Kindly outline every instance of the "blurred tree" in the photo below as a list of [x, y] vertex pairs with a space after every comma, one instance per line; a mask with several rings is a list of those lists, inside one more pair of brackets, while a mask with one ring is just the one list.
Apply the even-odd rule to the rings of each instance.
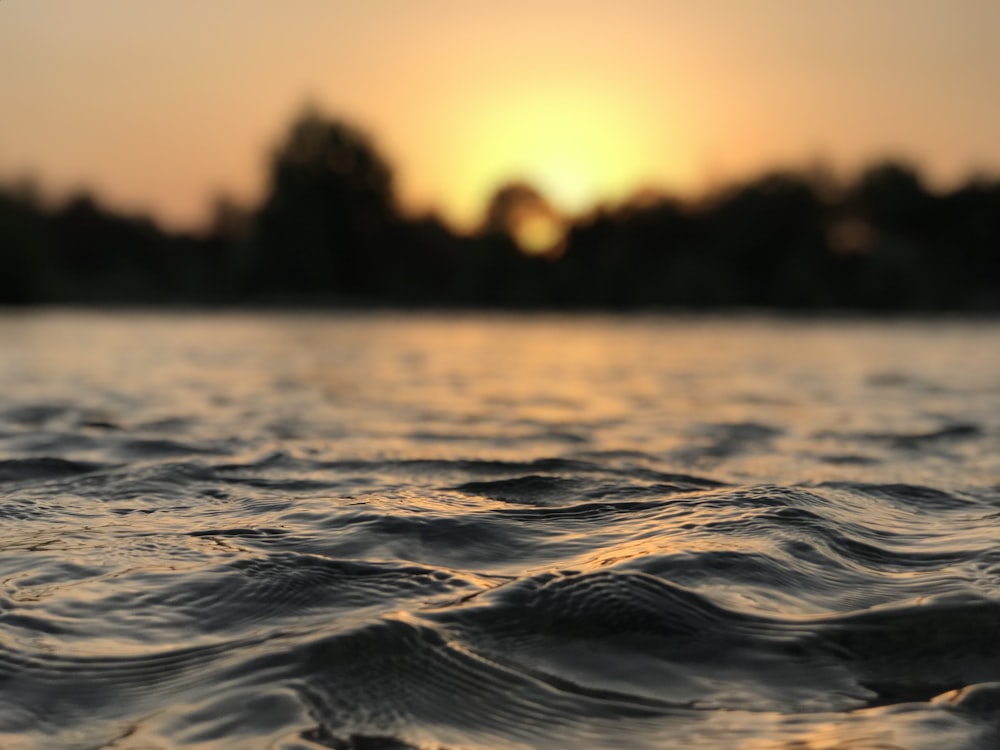
[[51, 216], [53, 239], [52, 255], [56, 294], [59, 298], [74, 301], [151, 301], [169, 299], [175, 292], [175, 273], [182, 261], [171, 249], [177, 238], [161, 231], [149, 218], [126, 216], [106, 209], [89, 193], [80, 193], [58, 208]]
[[678, 201], [646, 191], [614, 209], [606, 208], [596, 211], [575, 226], [569, 238], [566, 256], [560, 263], [560, 275], [564, 279], [563, 296], [583, 304], [596, 304], [626, 307], [639, 305], [691, 303], [684, 293], [701, 287], [681, 266], [679, 259], [692, 244], [692, 219]]
[[745, 305], [812, 306], [828, 301], [823, 286], [823, 264], [828, 252], [821, 221], [823, 206], [815, 187], [800, 175], [784, 172], [766, 174], [723, 194], [701, 217], [705, 232], [705, 250], [713, 256], [716, 267], [716, 303]]
[[247, 282], [252, 272], [251, 265], [254, 257], [250, 245], [255, 213], [226, 195], [217, 195], [213, 202], [210, 217], [200, 239], [201, 273], [193, 277], [193, 285], [201, 285], [202, 289], [196, 291], [211, 298], [232, 300], [244, 293]]
[[930, 240], [935, 219], [936, 200], [927, 191], [916, 169], [899, 161], [885, 161], [866, 168], [847, 192], [844, 202], [848, 215], [855, 217], [869, 227], [871, 235], [862, 266], [852, 280], [860, 291], [859, 298], [864, 307], [878, 309], [919, 308], [935, 307], [947, 293], [931, 269], [932, 249]]
[[390, 229], [398, 220], [391, 169], [361, 132], [309, 108], [292, 126], [271, 160], [269, 186], [265, 201], [257, 213], [253, 241], [254, 256], [250, 259], [251, 286], [261, 290], [285, 292], [307, 292], [370, 293], [378, 289], [386, 254], [391, 254]]
[[976, 308], [1000, 309], [1000, 181], [979, 178], [971, 181], [943, 199], [939, 234], [942, 262], [947, 264], [949, 277], [956, 279], [955, 288], [948, 302], [958, 305], [964, 304]]
[[899, 234], [916, 234], [924, 228], [929, 217], [928, 209], [932, 207], [933, 198], [926, 190], [919, 175], [914, 168], [900, 162], [888, 161], [871, 166], [863, 172], [847, 196], [847, 202], [856, 205], [858, 213], [875, 228]]
[[48, 226], [35, 190], [31, 185], [24, 185], [18, 188], [0, 188], [0, 304], [22, 304], [44, 300], [48, 291], [46, 274], [47, 258], [49, 247]]
[[361, 132], [308, 108], [292, 125], [271, 157], [268, 190], [260, 206], [252, 211], [222, 198], [201, 236], [165, 232], [147, 217], [118, 214], [84, 192], [60, 204], [43, 203], [29, 186], [0, 187], [0, 304], [45, 302], [259, 301], [262, 296], [341, 303], [355, 297], [369, 302], [520, 306], [634, 307], [647, 305], [804, 307], [855, 307], [863, 310], [1000, 308], [1000, 181], [982, 176], [946, 194], [930, 194], [916, 169], [896, 161], [874, 164], [842, 187], [823, 169], [766, 173], [694, 204], [648, 191], [618, 206], [604, 206], [569, 224], [533, 186], [520, 180], [498, 187], [486, 206], [479, 233], [459, 235], [435, 215], [403, 219], [397, 209], [390, 168]]

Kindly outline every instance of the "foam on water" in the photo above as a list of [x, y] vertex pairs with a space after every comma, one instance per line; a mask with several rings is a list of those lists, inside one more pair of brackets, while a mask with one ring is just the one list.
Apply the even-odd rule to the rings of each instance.
[[438, 748], [442, 747], [983, 748], [1000, 745], [1000, 422], [1000, 325], [987, 321], [798, 321], [650, 317], [112, 314], [52, 312], [0, 318], [0, 743], [4, 748]]

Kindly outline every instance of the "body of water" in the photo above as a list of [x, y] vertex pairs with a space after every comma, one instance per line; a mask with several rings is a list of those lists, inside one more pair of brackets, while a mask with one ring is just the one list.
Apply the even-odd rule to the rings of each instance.
[[984, 320], [793, 320], [727, 317], [348, 313], [176, 313], [43, 311], [0, 315], [0, 746], [7, 748], [234, 748], [397, 750], [404, 748], [684, 748], [822, 750], [1000, 747], [1000, 325]]

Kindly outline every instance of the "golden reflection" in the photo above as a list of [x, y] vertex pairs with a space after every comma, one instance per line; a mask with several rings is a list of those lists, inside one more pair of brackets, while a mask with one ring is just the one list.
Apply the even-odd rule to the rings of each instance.
[[920, 724], [909, 725], [906, 714], [897, 714], [892, 707], [876, 707], [855, 712], [835, 721], [822, 721], [806, 727], [802, 733], [784, 739], [768, 738], [751, 739], [740, 746], [746, 750], [900, 750], [907, 747], [913, 747], [913, 741], [923, 733]]

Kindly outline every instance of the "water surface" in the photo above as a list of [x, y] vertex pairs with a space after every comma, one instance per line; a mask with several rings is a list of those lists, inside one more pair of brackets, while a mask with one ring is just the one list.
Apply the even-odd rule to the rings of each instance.
[[981, 748], [1000, 743], [1000, 323], [979, 320], [825, 321], [731, 318], [355, 313], [232, 314], [51, 311], [0, 315], [0, 744], [6, 748], [646, 748]]

